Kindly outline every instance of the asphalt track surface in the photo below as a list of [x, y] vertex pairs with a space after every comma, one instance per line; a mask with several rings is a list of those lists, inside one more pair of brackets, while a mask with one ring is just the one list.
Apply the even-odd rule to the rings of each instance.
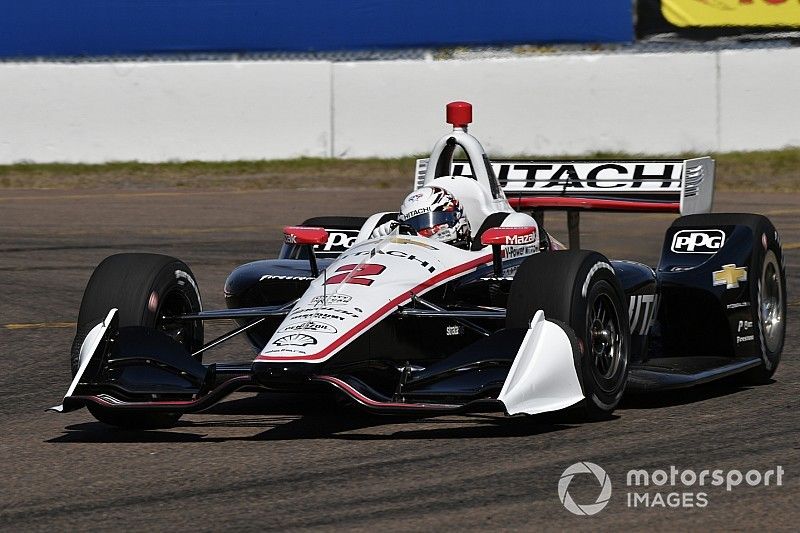
[[[243, 262], [276, 254], [282, 225], [320, 214], [362, 214], [397, 207], [405, 191], [296, 190], [292, 191], [42, 191], [0, 190], [0, 440], [3, 460], [0, 478], [0, 530], [265, 530], [346, 528], [363, 530], [604, 529], [797, 529], [800, 518], [800, 374], [798, 322], [800, 307], [800, 195], [718, 193], [715, 210], [768, 213], [783, 236], [789, 279], [789, 324], [782, 364], [772, 384], [752, 388], [726, 383], [665, 395], [627, 399], [611, 421], [582, 425], [555, 417], [509, 419], [499, 415], [448, 416], [419, 421], [369, 417], [319, 401], [238, 394], [207, 413], [185, 416], [177, 429], [139, 433], [114, 430], [94, 421], [86, 409], [63, 415], [43, 411], [60, 401], [69, 381], [68, 351], [83, 288], [94, 266], [106, 256], [121, 251], [156, 251], [183, 258], [197, 274], [206, 308], [222, 306], [222, 284], [229, 270]], [[627, 505], [626, 473], [631, 469], [669, 469], [672, 464], [681, 469], [784, 469], [783, 485], [725, 487], [651, 487], [639, 493], [706, 492], [706, 507], [632, 508]], [[591, 215], [583, 217], [583, 245], [616, 257], [656, 263], [669, 215]], [[614, 491], [607, 507], [594, 517], [577, 517], [566, 511], [557, 497], [557, 481], [566, 467], [578, 461], [592, 461], [607, 470]], [[575, 478], [569, 490], [578, 503], [592, 503], [600, 487], [589, 475]], [[252, 356], [240, 339], [207, 359], [242, 360]], [[548, 215], [546, 226], [563, 236], [562, 216]]]

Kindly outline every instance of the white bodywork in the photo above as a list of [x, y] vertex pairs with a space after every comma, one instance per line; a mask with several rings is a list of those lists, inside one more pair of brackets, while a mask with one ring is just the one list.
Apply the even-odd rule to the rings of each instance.
[[308, 288], [256, 359], [260, 361], [303, 362], [319, 363], [328, 359], [381, 320], [412, 299], [412, 295], [422, 295], [434, 288], [492, 262], [490, 250], [467, 251], [422, 237], [401, 235], [396, 232], [382, 239], [367, 241], [355, 245], [333, 262]]
[[[106, 331], [110, 326], [118, 310], [114, 308], [109, 311], [105, 320], [92, 328], [84, 340], [81, 346], [79, 356], [79, 368], [67, 392], [64, 397], [65, 399], [71, 396], [81, 379], [92, 357], [95, 353]], [[63, 412], [63, 404], [49, 408], [54, 411]]]
[[559, 325], [545, 320], [544, 313], [540, 310], [535, 314], [506, 379], [498, 398], [505, 406], [508, 414], [535, 414], [563, 409], [574, 405], [583, 400], [584, 397], [574, 364], [572, 345], [567, 335]]

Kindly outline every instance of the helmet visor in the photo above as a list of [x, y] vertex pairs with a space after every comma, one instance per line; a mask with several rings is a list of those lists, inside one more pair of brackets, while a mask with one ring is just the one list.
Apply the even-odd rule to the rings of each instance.
[[[457, 211], [451, 211], [447, 212], [439, 211], [434, 211], [421, 214], [410, 218], [403, 223], [414, 228], [420, 235], [429, 236], [439, 230], [439, 226], [452, 228], [458, 223]], [[431, 232], [428, 231], [437, 227], [437, 231]]]

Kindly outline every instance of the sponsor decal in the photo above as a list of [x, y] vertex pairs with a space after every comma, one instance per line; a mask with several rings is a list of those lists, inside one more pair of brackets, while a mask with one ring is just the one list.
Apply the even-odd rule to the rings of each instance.
[[524, 245], [533, 243], [537, 238], [535, 230], [534, 232], [527, 235], [513, 235], [505, 237], [505, 245]]
[[[628, 192], [667, 194], [679, 194], [681, 189], [682, 172], [682, 163], [677, 161], [663, 162], [611, 163], [601, 162], [527, 162], [492, 162], [492, 167], [504, 192], [519, 192], [556, 195], [566, 191], [596, 194], [618, 194]], [[470, 166], [464, 163], [453, 163], [452, 175], [469, 175]]]
[[322, 305], [320, 306], [331, 305], [344, 305], [348, 303], [352, 300], [351, 296], [343, 294], [331, 294], [333, 295], [314, 296], [310, 301], [310, 306], [315, 306]]
[[447, 326], [446, 329], [446, 335], [449, 336], [454, 336], [462, 334], [463, 328], [462, 330], [462, 326], [458, 325], [453, 325], [451, 326]]
[[272, 349], [264, 351], [263, 354], [276, 354], [276, 356], [285, 357], [296, 357], [292, 354], [302, 355], [306, 355], [308, 352], [305, 350], [289, 348], [284, 347], [279, 349]]
[[277, 275], [263, 275], [260, 279], [260, 281], [265, 280], [312, 280], [315, 278], [308, 276], [299, 276]]
[[282, 332], [293, 331], [300, 331], [304, 330], [316, 332], [329, 333], [337, 333], [338, 331], [333, 325], [319, 321], [308, 321], [298, 324], [288, 325], [281, 330]]
[[630, 297], [629, 314], [629, 319], [631, 334], [643, 335], [647, 333], [657, 314], [659, 300], [659, 296], [654, 294], [646, 294], [642, 295], [635, 295]]
[[796, 0], [661, 0], [661, 7], [662, 14], [671, 24], [681, 27], [711, 27], [752, 26], [773, 27], [777, 26], [790, 27], [800, 27], [800, 3]]
[[333, 319], [343, 321], [349, 317], [354, 318], [359, 318], [363, 311], [361, 308], [355, 307], [344, 309], [340, 307], [333, 307], [324, 306], [320, 307], [305, 307], [293, 309], [289, 314], [289, 319], [293, 320], [306, 319]]
[[414, 262], [427, 269], [431, 273], [435, 272], [437, 269], [428, 261], [418, 257], [416, 255], [400, 250], [381, 250], [372, 248], [371, 250], [363, 250], [342, 256], [342, 259], [347, 258], [368, 255], [372, 256], [379, 255], [387, 255], [407, 259]]
[[538, 245], [533, 245], [535, 246], [504, 247], [502, 251], [503, 258], [508, 259], [512, 259], [525, 256], [531, 255], [538, 252]]
[[314, 250], [318, 253], [340, 253], [350, 248], [354, 243], [358, 235], [358, 230], [328, 230], [328, 239], [324, 245], [315, 245]]
[[[192, 286], [199, 301], [200, 301], [200, 294], [199, 289], [194, 279], [187, 272], [180, 270], [175, 270], [174, 274], [179, 283], [182, 284], [183, 281], [188, 282]], [[202, 301], [201, 306], [202, 308]]]
[[429, 207], [415, 209], [405, 214], [401, 213], [398, 216], [399, 220], [406, 221], [416, 216], [427, 213], [431, 212], [431, 208]]
[[752, 321], [744, 320], [740, 320], [738, 323], [737, 332], [740, 332], [744, 330], [748, 330], [752, 329], [753, 323]]
[[601, 269], [606, 269], [610, 271], [615, 275], [614, 269], [608, 263], [602, 262], [597, 262], [589, 271], [587, 275], [586, 279], [582, 287], [582, 291], [581, 293], [583, 297], [586, 297], [588, 289], [589, 284], [591, 279], [596, 272]]
[[284, 233], [284, 242], [287, 244], [296, 244], [296, 235], [288, 233]]
[[737, 344], [739, 344], [745, 342], [753, 341], [754, 339], [754, 335], [748, 335], [746, 336], [737, 336], [736, 339]]
[[734, 264], [723, 265], [722, 270], [714, 271], [712, 275], [713, 283], [714, 286], [725, 285], [727, 289], [739, 288], [739, 282], [747, 281], [747, 267], [739, 267]]
[[369, 263], [365, 264], [349, 264], [338, 267], [335, 272], [338, 273], [330, 277], [325, 281], [325, 285], [329, 285], [345, 283], [352, 284], [370, 286], [375, 280], [370, 277], [379, 275], [386, 270], [386, 266], [380, 264]]
[[317, 310], [313, 310], [295, 315], [289, 317], [293, 320], [300, 319], [312, 319], [333, 320], [344, 321], [349, 317], [358, 317], [359, 315], [352, 313], [348, 313], [334, 314], [336, 313]]
[[273, 344], [277, 346], [304, 346], [317, 344], [317, 340], [312, 336], [304, 334], [291, 334], [275, 340]]
[[724, 245], [726, 235], [723, 230], [715, 229], [709, 229], [707, 230], [681, 230], [675, 233], [672, 242], [671, 250], [676, 253], [714, 254]]
[[728, 309], [735, 309], [745, 307], [749, 307], [751, 302], [747, 301], [749, 302], [738, 302], [729, 304], [725, 307]]

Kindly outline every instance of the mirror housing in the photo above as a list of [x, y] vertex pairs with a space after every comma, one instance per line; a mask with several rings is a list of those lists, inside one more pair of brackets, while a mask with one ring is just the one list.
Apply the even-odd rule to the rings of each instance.
[[328, 232], [324, 228], [320, 227], [288, 226], [283, 229], [285, 244], [308, 246], [308, 254], [311, 272], [315, 278], [319, 276], [319, 271], [313, 245], [322, 245], [327, 243], [329, 236]]
[[535, 243], [536, 236], [536, 226], [524, 226], [522, 227], [497, 227], [488, 229], [481, 235], [481, 244], [485, 246], [488, 245], [522, 245]]
[[319, 245], [324, 244], [328, 241], [329, 234], [324, 228], [320, 227], [288, 226], [283, 229], [285, 244], [310, 245]]
[[522, 245], [534, 243], [537, 238], [537, 228], [534, 226], [523, 226], [521, 227], [498, 227], [487, 229], [481, 236], [481, 244], [485, 246], [491, 245], [493, 254], [493, 273], [496, 278], [502, 278], [502, 268], [501, 245]]

